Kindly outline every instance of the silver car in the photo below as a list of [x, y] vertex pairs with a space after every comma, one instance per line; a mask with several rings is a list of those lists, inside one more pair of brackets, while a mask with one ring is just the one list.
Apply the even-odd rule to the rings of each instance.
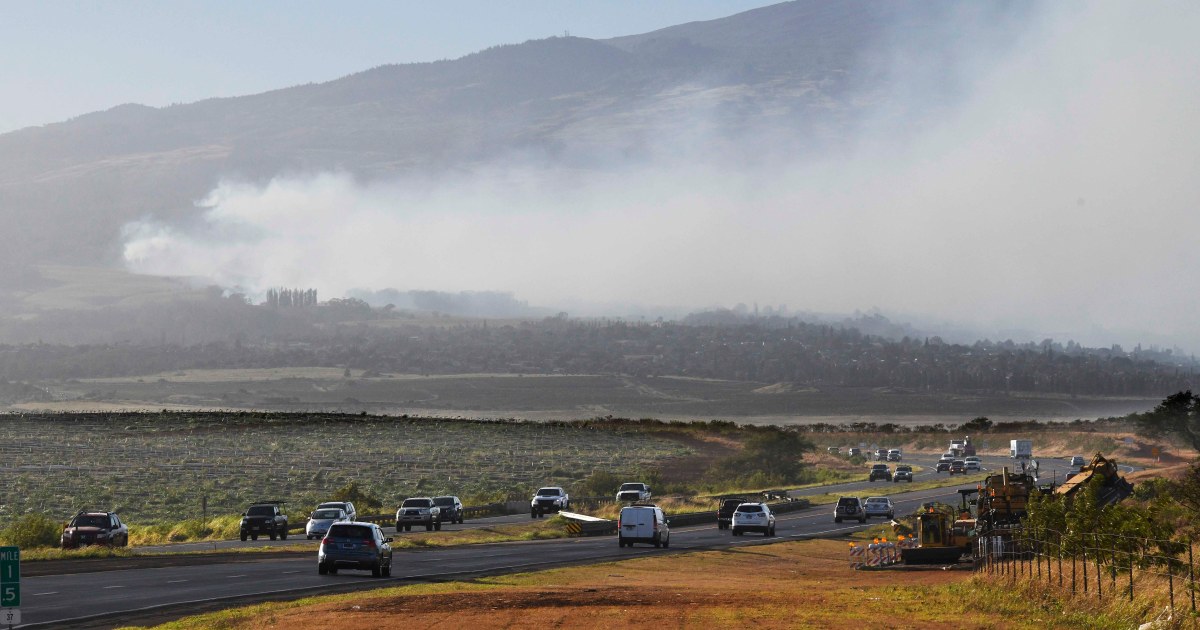
[[866, 518], [875, 517], [885, 517], [890, 519], [894, 519], [894, 507], [890, 498], [884, 497], [870, 497], [865, 501], [864, 510]]
[[434, 502], [432, 498], [426, 497], [406, 498], [397, 511], [395, 524], [397, 533], [402, 530], [410, 532], [413, 525], [424, 525], [427, 531], [441, 528], [440, 508]]
[[342, 509], [329, 508], [325, 508], [316, 510], [310, 514], [309, 519], [306, 525], [306, 538], [310, 540], [317, 538], [324, 538], [330, 527], [334, 523], [352, 521]]

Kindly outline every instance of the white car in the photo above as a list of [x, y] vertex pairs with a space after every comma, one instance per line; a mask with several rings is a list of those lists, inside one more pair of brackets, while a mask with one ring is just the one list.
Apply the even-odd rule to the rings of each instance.
[[340, 522], [351, 522], [345, 511], [339, 508], [319, 508], [312, 512], [306, 525], [306, 538], [310, 540], [317, 538], [324, 538], [332, 524]]
[[651, 497], [651, 491], [649, 486], [644, 483], [636, 482], [630, 482], [621, 485], [616, 495], [616, 502], [629, 502], [648, 501]]
[[662, 510], [655, 505], [635, 505], [622, 508], [617, 522], [619, 547], [631, 546], [636, 542], [653, 544], [657, 548], [669, 548], [669, 522]]
[[766, 503], [743, 503], [734, 511], [731, 524], [732, 534], [737, 537], [747, 531], [760, 531], [766, 536], [775, 536], [776, 519]]
[[974, 460], [968, 459], [964, 461], [964, 470], [967, 472], [981, 472], [981, 465], [979, 460]]
[[317, 510], [326, 509], [340, 509], [344, 511], [349, 521], [357, 521], [357, 513], [354, 504], [351, 502], [332, 501], [319, 504], [316, 508]]
[[563, 487], [541, 487], [530, 502], [531, 518], [540, 518], [548, 513], [555, 513], [569, 509], [569, 496]]

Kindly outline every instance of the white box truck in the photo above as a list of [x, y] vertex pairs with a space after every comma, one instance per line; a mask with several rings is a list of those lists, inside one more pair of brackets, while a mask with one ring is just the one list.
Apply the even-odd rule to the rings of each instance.
[[1015, 459], [1032, 459], [1032, 441], [1027, 439], [1014, 439], [1010, 441], [1010, 458]]

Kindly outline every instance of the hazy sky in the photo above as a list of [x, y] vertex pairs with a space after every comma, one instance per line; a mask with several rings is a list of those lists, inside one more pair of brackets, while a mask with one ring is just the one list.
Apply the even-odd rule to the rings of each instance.
[[[1095, 345], [1153, 342], [1200, 348], [1195, 316], [1200, 310], [1200, 211], [1200, 80], [1200, 4], [1168, 1], [1150, 6], [1124, 2], [1046, 3], [1018, 30], [1014, 44], [1002, 54], [980, 59], [969, 37], [951, 69], [898, 65], [892, 100], [913, 117], [870, 125], [841, 153], [748, 166], [708, 150], [704, 162], [666, 154], [650, 163], [612, 165], [604, 171], [582, 175], [508, 161], [438, 182], [399, 180], [364, 183], [339, 173], [274, 180], [265, 186], [223, 181], [203, 203], [210, 230], [183, 229], [147, 221], [127, 226], [125, 257], [135, 271], [207, 277], [254, 291], [271, 286], [315, 286], [327, 297], [358, 288], [505, 290], [540, 306], [587, 302], [698, 307], [739, 303], [786, 304], [795, 309], [841, 313], [872, 309], [964, 324], [994, 339], [1014, 330]], [[957, 72], [964, 94], [952, 106], [921, 115], [923, 72]], [[695, 136], [666, 135], [652, 146], [710, 147], [703, 111], [673, 113]], [[701, 15], [675, 15], [654, 24], [591, 31], [567, 24], [573, 33], [602, 35], [643, 30]], [[778, 150], [754, 133], [740, 140], [747, 150]], [[518, 41], [526, 35], [497, 35], [496, 40]]]
[[119, 0], [104, 2], [5, 2], [0, 23], [0, 93], [6, 97], [0, 105], [0, 132], [62, 120], [125, 103], [159, 106], [216, 97], [248, 94], [310, 82], [322, 82], [379, 65], [455, 58], [491, 46], [564, 34], [600, 38], [639, 33], [690, 21], [707, 20], [774, 3], [767, 0], [509, 0], [502, 2], [491, 0], [360, 0], [350, 3], [306, 0]]

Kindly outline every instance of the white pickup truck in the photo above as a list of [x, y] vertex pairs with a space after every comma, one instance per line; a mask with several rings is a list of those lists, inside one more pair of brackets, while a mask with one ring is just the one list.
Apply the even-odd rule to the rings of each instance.
[[644, 483], [632, 483], [622, 483], [615, 497], [617, 502], [633, 502], [646, 501], [651, 498], [651, 491], [649, 486]]
[[531, 510], [531, 518], [539, 518], [548, 513], [556, 513], [560, 511], [565, 510], [569, 507], [569, 496], [562, 487], [543, 487], [538, 490], [532, 499], [530, 504]]

